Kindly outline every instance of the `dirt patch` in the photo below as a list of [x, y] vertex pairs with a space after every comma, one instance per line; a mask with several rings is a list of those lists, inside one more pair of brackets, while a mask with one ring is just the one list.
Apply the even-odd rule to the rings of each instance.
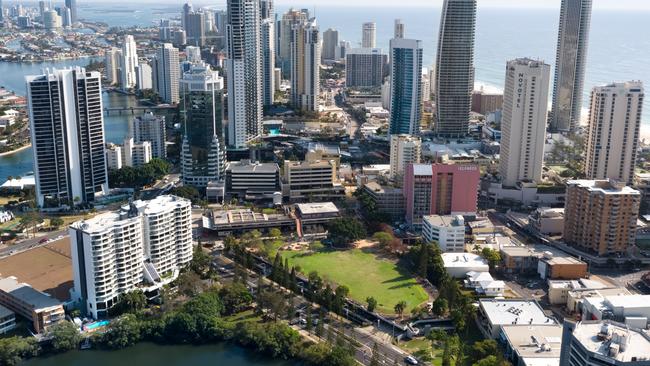
[[359, 249], [367, 248], [371, 248], [375, 247], [378, 243], [376, 241], [366, 240], [368, 239], [363, 239], [355, 242], [354, 241], [354, 246]]

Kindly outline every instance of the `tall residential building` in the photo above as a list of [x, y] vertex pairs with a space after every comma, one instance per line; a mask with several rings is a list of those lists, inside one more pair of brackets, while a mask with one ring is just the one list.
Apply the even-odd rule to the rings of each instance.
[[586, 144], [585, 171], [586, 176], [591, 179], [615, 179], [629, 184], [633, 183], [639, 138], [644, 94], [643, 84], [639, 81], [631, 81], [622, 83], [615, 83], [604, 86], [595, 87], [591, 94], [591, 101], [589, 117], [588, 134]]
[[401, 19], [395, 19], [394, 24], [394, 34], [393, 38], [397, 39], [404, 38], [405, 36], [405, 25], [402, 21]]
[[435, 83], [436, 103], [437, 113], [435, 125], [435, 131], [439, 136], [456, 137], [466, 136], [468, 129], [471, 100], [470, 95], [473, 88], [473, 66], [476, 11], [476, 0], [444, 0], [440, 25], [437, 53]]
[[589, 30], [591, 18], [592, 0], [562, 0], [560, 16], [556, 57], [552, 109], [550, 116], [550, 130], [555, 131], [574, 131], [579, 126], [582, 103]]
[[390, 174], [392, 178], [401, 177], [404, 173], [405, 167], [409, 164], [420, 164], [422, 154], [421, 149], [421, 140], [418, 136], [394, 134], [390, 136]]
[[376, 48], [376, 22], [367, 22], [362, 24], [362, 37], [361, 48]]
[[110, 85], [114, 85], [120, 83], [121, 57], [122, 53], [121, 49], [114, 47], [105, 50], [105, 76]]
[[387, 63], [387, 56], [381, 52], [380, 48], [361, 48], [357, 49], [350, 49], [346, 54], [346, 87], [351, 88], [380, 88], [382, 84], [384, 69]]
[[300, 24], [295, 25], [292, 33], [291, 52], [291, 100], [294, 107], [301, 110], [312, 111], [318, 111], [318, 101], [320, 89], [320, 36], [318, 26], [315, 19], [313, 18], [308, 21]]
[[336, 53], [335, 58], [337, 60], [345, 60], [346, 58], [347, 52], [351, 49], [350, 42], [344, 40], [340, 40], [338, 46], [336, 49]]
[[544, 156], [544, 147], [546, 136], [546, 123], [550, 73], [550, 65], [540, 61], [523, 58], [507, 62], [501, 129], [502, 133], [499, 170], [503, 185], [513, 187], [518, 181], [532, 181], [540, 183], [542, 178], [542, 167]]
[[258, 138], [262, 133], [263, 102], [262, 77], [262, 59], [259, 0], [228, 0], [228, 59], [226, 59], [228, 100], [228, 145], [238, 149], [245, 148], [248, 143]]
[[225, 168], [225, 149], [223, 143], [223, 79], [217, 71], [211, 70], [210, 66], [196, 64], [191, 67], [190, 71], [186, 72], [181, 80], [183, 123], [183, 137], [181, 151], [181, 172], [183, 183], [199, 187], [205, 187], [211, 181], [222, 181]]
[[136, 44], [132, 35], [125, 35], [123, 40], [122, 49], [122, 56], [120, 60], [120, 87], [124, 90], [130, 89], [136, 87], [136, 68], [138, 65], [138, 58]]
[[138, 143], [135, 142], [133, 138], [127, 137], [124, 141], [121, 149], [122, 155], [122, 163], [124, 166], [135, 167], [140, 167], [150, 162], [152, 158], [151, 142], [145, 141]]
[[74, 300], [80, 302], [84, 313], [96, 318], [107, 316], [109, 311], [117, 302], [120, 295], [139, 289], [143, 291], [149, 296], [155, 295], [164, 285], [168, 284], [177, 278], [181, 269], [191, 261], [193, 251], [191, 225], [191, 202], [185, 199], [166, 195], [150, 201], [135, 201], [115, 212], [106, 212], [88, 220], [84, 220], [73, 223], [69, 228], [72, 255], [74, 286], [72, 293]]
[[70, 10], [71, 20], [72, 25], [78, 21], [77, 14], [77, 9], [76, 0], [65, 0], [65, 6]]
[[416, 135], [420, 133], [422, 86], [422, 61], [423, 53], [422, 42], [418, 40], [399, 38], [390, 39], [391, 76], [390, 81], [390, 119], [389, 134], [405, 134]]
[[201, 47], [205, 45], [205, 15], [201, 10], [196, 12], [191, 12], [187, 15], [186, 20], [186, 24], [184, 28], [186, 35], [187, 39], [187, 43], [196, 46]]
[[305, 9], [298, 10], [291, 8], [284, 14], [279, 22], [280, 26], [279, 33], [279, 43], [278, 41], [279, 48], [277, 51], [278, 63], [282, 70], [283, 77], [287, 79], [289, 78], [290, 70], [291, 46], [291, 38], [294, 25], [303, 23], [309, 19], [309, 12]]
[[262, 55], [263, 59], [262, 66], [263, 100], [264, 106], [272, 106], [274, 102], [275, 86], [275, 82], [280, 83], [280, 80], [274, 80], [275, 64], [275, 20], [272, 18], [266, 18], [261, 21], [262, 39]]
[[567, 182], [566, 200], [565, 209], [564, 239], [567, 244], [588, 252], [595, 253], [599, 256], [621, 254], [627, 253], [635, 244], [636, 226], [641, 196], [640, 192], [625, 186], [625, 183], [611, 180], [573, 180]]
[[39, 207], [59, 207], [63, 205], [70, 206], [74, 204], [94, 202], [96, 194], [105, 194], [108, 190], [108, 184], [106, 162], [104, 152], [104, 129], [101, 90], [101, 76], [99, 72], [87, 72], [82, 68], [62, 70], [54, 70], [42, 75], [26, 77], [29, 105], [30, 127], [36, 183], [36, 202]]
[[227, 12], [228, 11], [222, 10], [217, 10], [214, 14], [216, 30], [217, 30], [218, 35], [223, 36], [227, 35], [226, 34]]
[[62, 29], [62, 17], [54, 10], [45, 10], [43, 13], [43, 25], [46, 30], [55, 31]]
[[339, 44], [339, 32], [335, 29], [329, 28], [323, 33], [323, 37], [321, 57], [323, 62], [330, 61], [337, 61], [337, 54], [336, 50]]
[[168, 43], [163, 43], [157, 50], [153, 63], [154, 89], [165, 103], [176, 104], [179, 100], [179, 81], [180, 77], [179, 54], [179, 50]]
[[151, 143], [152, 157], [157, 158], [165, 159], [167, 156], [165, 142], [166, 144], [166, 134], [165, 117], [155, 115], [151, 112], [146, 112], [141, 116], [135, 117], [130, 125], [129, 135], [133, 138], [136, 143], [141, 143], [148, 140]]
[[193, 7], [191, 3], [188, 2], [183, 5], [181, 19], [181, 25], [183, 29], [185, 29], [188, 23], [189, 14], [193, 12]]
[[153, 88], [153, 73], [152, 68], [149, 64], [145, 63], [139, 63], [136, 69], [136, 88], [139, 90], [145, 90]]
[[416, 229], [421, 229], [423, 217], [427, 215], [457, 215], [474, 214], [477, 208], [477, 204], [480, 175], [479, 167], [475, 165], [445, 164], [408, 164], [405, 170], [403, 191], [406, 203], [406, 221], [408, 225]]

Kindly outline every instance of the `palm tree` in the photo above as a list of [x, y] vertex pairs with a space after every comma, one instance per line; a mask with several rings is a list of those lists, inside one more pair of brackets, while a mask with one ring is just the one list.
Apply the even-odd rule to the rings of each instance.
[[404, 300], [400, 300], [394, 307], [395, 312], [401, 317], [399, 318], [401, 318], [407, 306], [407, 304]]

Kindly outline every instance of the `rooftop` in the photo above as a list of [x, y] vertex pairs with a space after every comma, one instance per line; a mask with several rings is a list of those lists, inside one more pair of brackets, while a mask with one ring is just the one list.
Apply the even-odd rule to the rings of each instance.
[[441, 254], [445, 267], [458, 267], [479, 266], [483, 266], [488, 267], [488, 262], [484, 258], [479, 255], [471, 253], [443, 253]]
[[300, 211], [301, 214], [306, 215], [314, 214], [331, 213], [339, 213], [338, 208], [331, 202], [322, 202], [318, 203], [306, 203], [296, 204], [296, 208]]
[[573, 337], [585, 347], [589, 351], [606, 358], [613, 359], [622, 362], [631, 362], [634, 358], [638, 361], [650, 359], [650, 337], [642, 331], [633, 329], [629, 329], [624, 325], [609, 321], [602, 321], [590, 322], [578, 322], [573, 332]]
[[550, 264], [582, 264], [584, 262], [558, 249], [544, 245], [527, 245], [523, 246], [505, 246], [501, 247], [501, 251], [505, 254], [512, 257], [529, 257], [533, 256], [545, 260]]
[[431, 164], [413, 164], [413, 171], [414, 175], [419, 176], [431, 176], [433, 173]]
[[533, 363], [525, 362], [525, 365], [559, 365], [559, 360], [561, 349], [562, 326], [554, 324], [548, 325], [503, 325], [502, 330], [504, 335], [511, 348], [517, 352], [520, 358], [531, 359], [541, 358], [547, 359], [547, 363]]
[[393, 186], [382, 185], [374, 181], [372, 181], [365, 184], [365, 187], [370, 190], [378, 194], [402, 194], [402, 191], [403, 192], [401, 188], [391, 187]]
[[424, 216], [423, 219], [426, 223], [427, 222], [433, 226], [442, 227], [464, 227], [464, 218], [460, 215], [450, 216], [432, 215]]
[[6, 317], [11, 315], [15, 313], [14, 312], [7, 308], [1, 305], [0, 306], [0, 320], [1, 320]]
[[479, 299], [479, 303], [484, 313], [490, 321], [492, 325], [515, 325], [519, 324], [526, 325], [550, 325], [555, 324], [555, 320], [545, 314], [543, 310], [536, 301], [528, 300], [519, 300], [515, 299], [511, 300], [483, 299]]
[[636, 194], [640, 195], [640, 192], [632, 188], [627, 186], [623, 183], [612, 180], [567, 180], [567, 186], [576, 186], [587, 189], [591, 192], [609, 195], [632, 194]]
[[279, 171], [279, 166], [275, 163], [253, 163], [247, 160], [228, 162], [226, 170], [229, 170], [233, 173], [275, 173]]
[[0, 290], [11, 295], [13, 297], [30, 305], [32, 309], [37, 310], [61, 305], [62, 303], [44, 292], [39, 291], [24, 283], [19, 283], [16, 277], [13, 276], [0, 279]]

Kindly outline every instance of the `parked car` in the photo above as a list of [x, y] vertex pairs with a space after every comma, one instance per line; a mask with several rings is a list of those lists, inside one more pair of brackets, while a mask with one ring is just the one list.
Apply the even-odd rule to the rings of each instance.
[[414, 357], [409, 355], [410, 356], [405, 357], [404, 361], [408, 364], [413, 365], [417, 365], [420, 363]]

